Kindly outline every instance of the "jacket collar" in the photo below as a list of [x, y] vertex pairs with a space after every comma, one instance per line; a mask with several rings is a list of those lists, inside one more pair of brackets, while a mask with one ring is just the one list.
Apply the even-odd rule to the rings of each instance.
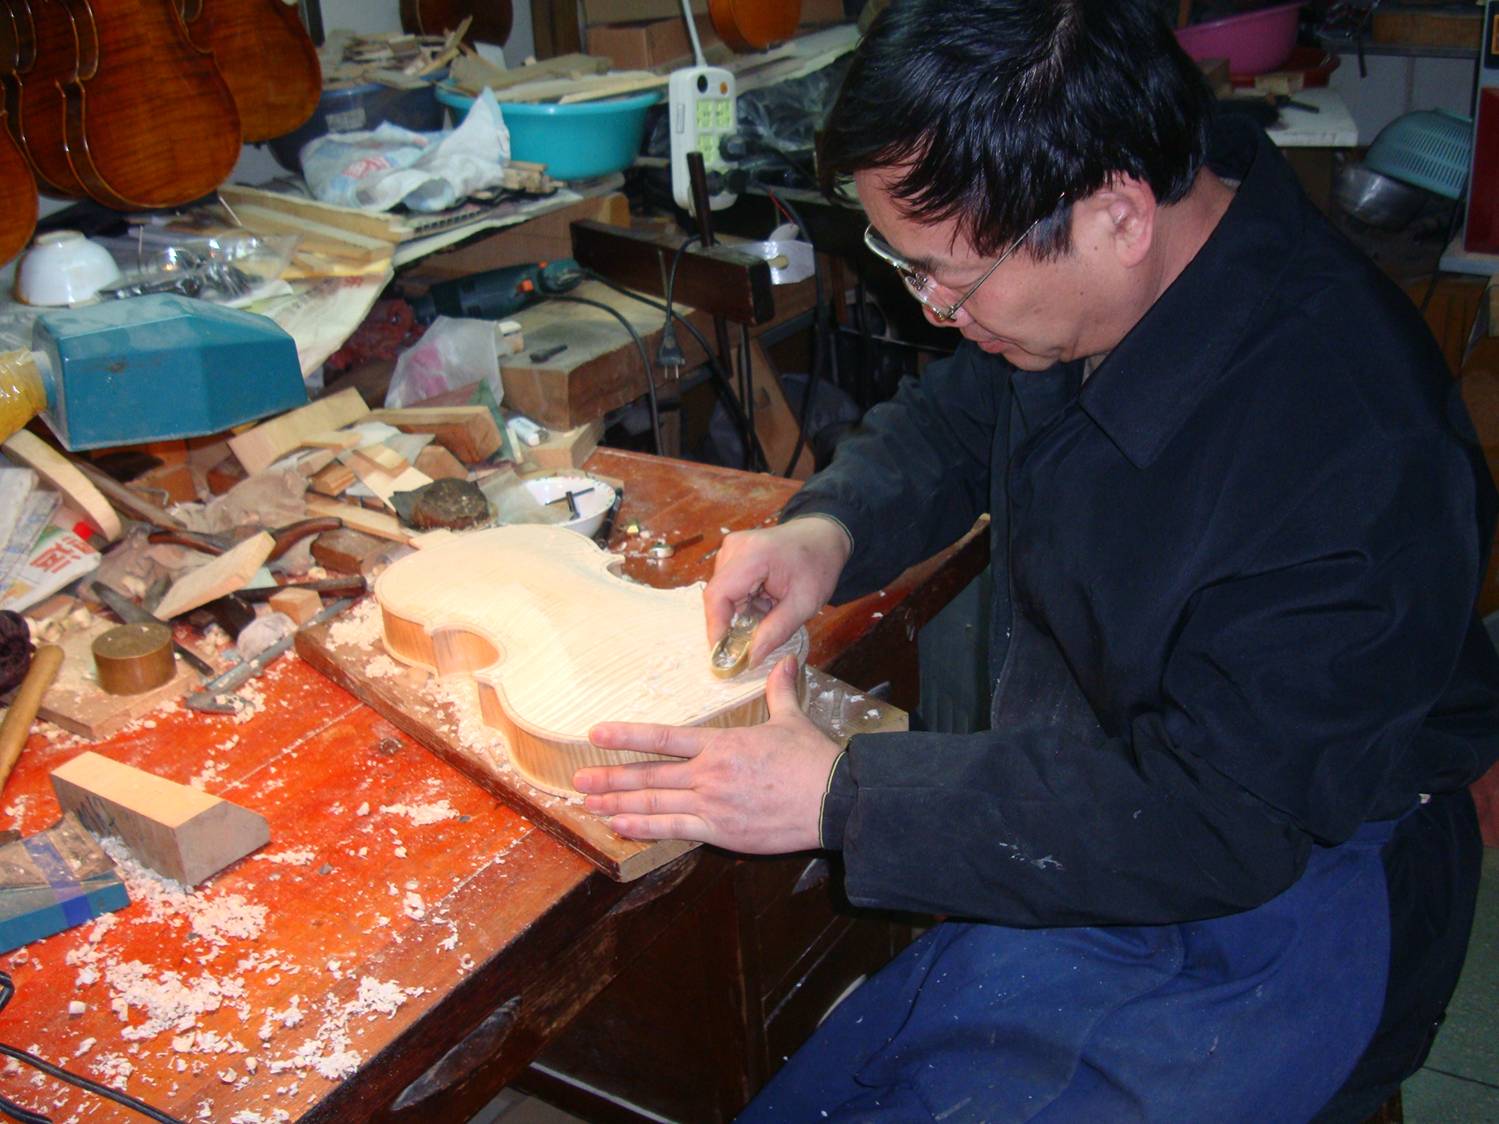
[[1262, 130], [1244, 119], [1229, 118], [1214, 125], [1208, 165], [1219, 174], [1240, 180], [1239, 188], [1219, 224], [1184, 271], [1099, 366], [1080, 391], [1079, 405], [1137, 468], [1147, 467], [1179, 430], [1245, 345], [1245, 337], [1278, 287], [1304, 234], [1309, 206], [1291, 169]]

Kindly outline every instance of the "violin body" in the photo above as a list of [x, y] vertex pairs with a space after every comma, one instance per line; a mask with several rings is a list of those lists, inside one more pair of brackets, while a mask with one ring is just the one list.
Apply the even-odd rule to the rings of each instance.
[[764, 679], [781, 654], [806, 655], [808, 641], [804, 629], [761, 666], [727, 681], [711, 673], [699, 586], [663, 590], [630, 583], [615, 573], [619, 560], [574, 531], [552, 526], [516, 525], [458, 535], [400, 559], [387, 568], [375, 583], [386, 650], [396, 659], [446, 676], [462, 675], [475, 681], [484, 723], [504, 734], [514, 767], [535, 787], [558, 795], [573, 796], [572, 774], [583, 766], [662, 759], [650, 754], [598, 750], [587, 741], [590, 727], [601, 721], [644, 721], [683, 725], [739, 726], [764, 720]]
[[714, 28], [726, 44], [736, 51], [762, 50], [792, 37], [799, 23], [801, 10], [800, 0], [709, 0], [709, 13]]
[[90, 197], [118, 210], [179, 206], [213, 192], [230, 174], [240, 154], [241, 136], [236, 105], [210, 54], [192, 44], [173, 0], [61, 0], [74, 21], [78, 62], [74, 81], [64, 85], [66, 153]]
[[[0, 102], [0, 198], [7, 202], [0, 210], [0, 263], [7, 262], [24, 249], [34, 229], [37, 215], [37, 190], [30, 167], [17, 140], [12, 134], [5, 106]], [[8, 10], [0, 10], [0, 73], [12, 75], [31, 45], [23, 40], [12, 15]]]
[[76, 79], [78, 47], [73, 20], [62, 0], [4, 0], [16, 28], [32, 44], [29, 58], [24, 50], [15, 69], [6, 81], [6, 107], [13, 134], [22, 146], [39, 188], [47, 194], [67, 198], [84, 196], [86, 190], [69, 157], [65, 132], [66, 104], [63, 89]]
[[187, 0], [182, 10], [191, 43], [209, 51], [237, 106], [244, 141], [265, 141], [293, 131], [310, 119], [321, 97], [322, 79], [318, 54], [294, 7], [283, 0]]

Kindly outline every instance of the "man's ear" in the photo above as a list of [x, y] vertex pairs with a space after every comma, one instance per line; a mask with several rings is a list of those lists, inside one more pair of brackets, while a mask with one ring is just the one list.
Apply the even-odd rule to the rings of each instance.
[[1090, 198], [1101, 233], [1119, 264], [1125, 268], [1134, 268], [1146, 259], [1156, 234], [1156, 223], [1159, 207], [1153, 192], [1147, 183], [1133, 177], [1117, 176]]

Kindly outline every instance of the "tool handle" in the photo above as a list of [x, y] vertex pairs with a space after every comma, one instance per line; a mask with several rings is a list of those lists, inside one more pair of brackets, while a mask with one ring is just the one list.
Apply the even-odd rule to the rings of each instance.
[[165, 544], [176, 545], [213, 555], [222, 555], [227, 548], [225, 543], [217, 537], [184, 530], [163, 529], [151, 531], [147, 536], [147, 542], [154, 544]]
[[274, 541], [274, 546], [266, 561], [274, 561], [279, 559], [298, 542], [307, 537], [327, 531], [339, 529], [343, 526], [343, 519], [332, 516], [324, 516], [304, 519], [271, 531]]
[[302, 582], [293, 582], [283, 585], [247, 588], [238, 591], [233, 595], [244, 601], [255, 602], [267, 601], [278, 593], [288, 590], [306, 589], [323, 595], [356, 597], [366, 593], [367, 582], [357, 574]]
[[63, 652], [60, 646], [48, 644], [39, 647], [0, 727], [0, 790], [2, 790], [24, 747], [44, 695], [58, 674], [63, 658]]

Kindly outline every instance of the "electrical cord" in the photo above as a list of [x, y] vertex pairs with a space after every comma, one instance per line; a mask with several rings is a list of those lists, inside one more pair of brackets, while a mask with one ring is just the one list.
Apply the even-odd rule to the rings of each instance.
[[1466, 212], [1466, 193], [1460, 193], [1458, 199], [1454, 201], [1448, 217], [1445, 235], [1438, 250], [1438, 261], [1433, 270], [1419, 307], [1419, 311], [1424, 318], [1435, 292], [1442, 273], [1440, 257], [1456, 236]]
[[549, 294], [548, 299], [583, 304], [600, 309], [615, 317], [633, 340], [640, 356], [645, 375], [655, 455], [662, 455], [663, 447], [659, 407], [654, 375], [654, 367], [641, 336], [625, 316], [616, 309], [604, 302], [569, 294]]
[[[739, 424], [743, 450], [742, 467], [752, 471], [758, 463], [770, 471], [769, 462], [759, 444], [753, 421], [753, 406], [746, 383], [745, 364], [749, 361], [747, 348], [741, 358], [739, 402], [744, 408], [733, 412], [735, 421]], [[680, 366], [684, 360], [675, 336], [673, 321], [674, 315], [674, 289], [678, 268], [686, 250], [693, 244], [702, 242], [701, 234], [693, 234], [682, 241], [675, 250], [665, 286], [666, 316], [662, 331], [661, 353], [665, 355], [669, 348]], [[711, 359], [712, 353], [702, 336], [693, 329], [706, 354]]]
[[3, 1097], [0, 1097], [0, 1113], [23, 1124], [52, 1124], [51, 1117], [28, 1110]]
[[753, 451], [749, 436], [755, 432], [754, 415], [753, 359], [748, 325], [740, 324], [740, 364], [739, 377], [741, 398], [745, 405], [746, 430], [743, 436], [743, 466], [747, 471], [753, 468]]
[[763, 188], [775, 207], [794, 223], [813, 251], [815, 303], [813, 329], [813, 355], [807, 382], [798, 416], [798, 437], [783, 475], [788, 478], [793, 475], [803, 450], [808, 442], [811, 411], [817, 385], [824, 363], [829, 357], [829, 352], [837, 346], [828, 339], [826, 316], [828, 309], [816, 254], [816, 247], [809, 228], [795, 207], [779, 198], [768, 185]]
[[[671, 309], [671, 316], [680, 326], [688, 330], [703, 351], [706, 364], [721, 399], [737, 425], [742, 431], [744, 423], [743, 409], [724, 370], [715, 357], [715, 353], [701, 330], [677, 310]], [[590, 269], [584, 268], [585, 275], [618, 293], [662, 312], [667, 312], [666, 306], [659, 301], [629, 289]], [[756, 435], [752, 435], [754, 439], [754, 447], [759, 463], [768, 467], [769, 463]]]
[[[0, 1055], [6, 1056], [31, 1066], [50, 1076], [106, 1098], [163, 1124], [185, 1124], [181, 1120], [127, 1094], [57, 1066], [25, 1050], [0, 1043]], [[51, 1124], [51, 1118], [20, 1107], [0, 1097], [0, 1109], [25, 1124]], [[0, 970], [0, 1011], [4, 1010], [16, 992], [12, 976]]]
[[664, 351], [669, 338], [672, 345], [676, 344], [673, 325], [674, 307], [674, 289], [678, 268], [685, 251], [693, 244], [701, 241], [701, 236], [694, 234], [685, 239], [675, 250], [664, 289], [666, 319], [663, 328], [662, 347]]

